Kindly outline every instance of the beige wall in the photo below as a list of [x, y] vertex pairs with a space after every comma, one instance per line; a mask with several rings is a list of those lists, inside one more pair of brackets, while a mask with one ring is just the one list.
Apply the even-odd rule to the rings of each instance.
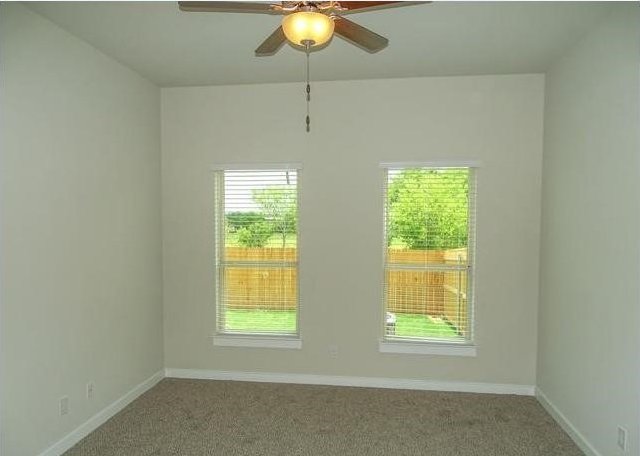
[[[543, 96], [543, 75], [518, 75], [313, 83], [312, 95], [312, 133], [304, 133], [304, 84], [282, 84], [162, 89], [163, 223], [165, 330], [165, 363], [167, 367], [490, 382], [534, 385], [535, 379]], [[478, 357], [472, 358], [383, 354], [377, 353], [381, 317], [382, 239], [382, 176], [378, 162], [463, 158], [483, 161], [478, 177], [477, 329]], [[300, 229], [302, 350], [213, 347], [210, 337], [214, 329], [213, 184], [211, 166], [217, 163], [302, 161]], [[328, 346], [338, 345], [338, 359], [329, 358]]]
[[552, 67], [548, 73], [546, 87], [541, 274], [541, 298], [539, 324], [538, 387], [602, 456], [622, 454], [616, 447], [617, 425], [625, 426], [630, 433], [629, 455], [640, 454], [638, 438], [640, 397], [639, 359], [640, 239], [640, 209], [638, 204], [640, 191], [640, 11], [636, 4], [615, 7], [610, 17], [594, 30]]
[[[159, 90], [144, 79], [20, 5], [3, 3], [0, 9], [1, 101], [2, 105], [0, 181], [2, 220], [0, 231], [2, 324], [1, 328], [2, 386], [2, 429], [0, 454], [8, 456], [31, 456], [37, 454], [163, 367], [162, 347]], [[70, 400], [70, 414], [60, 418], [58, 411], [59, 399], [66, 394]], [[95, 381], [95, 398], [89, 402], [84, 396], [87, 381]]]

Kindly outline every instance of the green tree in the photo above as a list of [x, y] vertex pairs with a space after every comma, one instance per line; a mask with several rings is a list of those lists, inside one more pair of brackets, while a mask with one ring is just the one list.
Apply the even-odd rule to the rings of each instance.
[[246, 247], [264, 247], [273, 233], [272, 226], [269, 222], [262, 221], [252, 223], [237, 230], [237, 240], [240, 245]]
[[261, 213], [272, 228], [272, 232], [281, 236], [282, 242], [282, 247], [285, 247], [287, 234], [295, 233], [297, 229], [297, 193], [295, 187], [287, 185], [280, 185], [276, 186], [271, 186], [267, 188], [254, 190], [252, 195], [254, 202], [261, 208]]
[[240, 211], [225, 213], [225, 219], [230, 233], [231, 232], [236, 232], [242, 228], [249, 227], [249, 225], [260, 222], [265, 222], [265, 216], [259, 212], [255, 211], [244, 212]]
[[446, 249], [467, 246], [468, 206], [468, 171], [463, 169], [431, 170], [416, 168], [403, 170], [390, 181], [388, 192], [388, 238], [390, 243], [393, 238], [400, 238], [410, 249]]

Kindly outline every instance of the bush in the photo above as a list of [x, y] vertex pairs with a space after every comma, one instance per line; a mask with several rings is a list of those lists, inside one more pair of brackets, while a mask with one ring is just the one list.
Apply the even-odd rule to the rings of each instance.
[[264, 221], [263, 221], [261, 222], [256, 222], [237, 230], [237, 238], [239, 245], [246, 247], [264, 247], [273, 233], [272, 225]]

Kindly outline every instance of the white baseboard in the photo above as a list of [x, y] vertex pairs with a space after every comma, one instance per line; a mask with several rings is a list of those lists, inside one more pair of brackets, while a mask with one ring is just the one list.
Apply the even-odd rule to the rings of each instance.
[[134, 400], [151, 388], [164, 378], [164, 371], [159, 371], [146, 380], [141, 383], [111, 404], [102, 410], [57, 442], [42, 452], [39, 456], [58, 456], [65, 452], [128, 405]]
[[602, 456], [588, 441], [567, 418], [548, 398], [540, 388], [536, 387], [535, 390], [535, 395], [537, 399], [542, 406], [571, 438], [576, 444], [585, 454], [587, 456]]
[[462, 382], [391, 378], [369, 377], [335, 376], [306, 374], [228, 371], [190, 369], [166, 368], [164, 377], [194, 379], [225, 380], [260, 382], [344, 386], [401, 389], [439, 391], [508, 394], [534, 396], [534, 386], [530, 385], [484, 383], [476, 382]]

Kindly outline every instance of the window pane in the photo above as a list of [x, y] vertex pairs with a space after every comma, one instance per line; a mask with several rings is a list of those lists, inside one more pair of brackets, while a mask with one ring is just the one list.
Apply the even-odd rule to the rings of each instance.
[[387, 260], [388, 264], [407, 265], [420, 265], [424, 266], [429, 265], [463, 266], [467, 265], [468, 255], [468, 250], [466, 246], [454, 249], [417, 250], [406, 248], [388, 247]]
[[270, 249], [271, 248], [295, 248], [297, 244], [297, 172], [293, 170], [271, 170], [267, 171], [226, 171], [224, 178], [224, 191], [225, 245], [229, 247]]
[[297, 188], [298, 174], [296, 170], [252, 170], [219, 172], [217, 217], [218, 287], [217, 331], [256, 334], [261, 333], [291, 335], [297, 333], [298, 288], [297, 275]]
[[233, 267], [227, 266], [224, 272], [224, 296], [227, 309], [262, 310], [296, 310], [297, 304], [297, 270], [293, 267]]
[[388, 170], [387, 208], [388, 212], [387, 228], [388, 247], [413, 250], [441, 250], [462, 248], [467, 246], [468, 238], [468, 169], [435, 169], [412, 168], [399, 170]]
[[253, 248], [249, 247], [233, 245], [229, 246], [228, 243], [225, 248], [224, 261], [234, 261], [257, 262], [255, 263], [266, 262], [293, 263], [297, 262], [297, 252], [295, 247], [287, 247], [283, 248], [266, 246]]
[[386, 294], [387, 310], [395, 320], [395, 326], [390, 321], [386, 328], [387, 336], [426, 338], [465, 339], [468, 335], [467, 320], [468, 316], [467, 293], [468, 270], [448, 271], [423, 271], [389, 270], [386, 274], [387, 287]]
[[296, 314], [295, 310], [286, 311], [264, 310], [227, 310], [225, 328], [227, 332], [256, 333], [289, 333], [294, 334], [296, 331]]
[[399, 168], [387, 170], [385, 211], [386, 257], [385, 292], [385, 338], [464, 340], [470, 338], [470, 303], [468, 292], [470, 288], [468, 283], [472, 262], [470, 242], [473, 222], [472, 176], [473, 171], [468, 168]]

